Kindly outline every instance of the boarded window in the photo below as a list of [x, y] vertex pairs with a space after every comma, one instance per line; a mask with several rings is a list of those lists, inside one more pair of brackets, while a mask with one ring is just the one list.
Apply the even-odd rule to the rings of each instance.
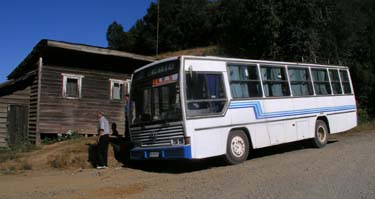
[[67, 74], [62, 74], [63, 78], [63, 97], [66, 98], [72, 99], [81, 98], [82, 79], [84, 76], [79, 75]]
[[69, 97], [79, 97], [79, 92], [78, 94], [79, 87], [78, 89], [79, 84], [78, 83], [78, 79], [74, 79], [68, 78], [67, 81], [66, 96]]

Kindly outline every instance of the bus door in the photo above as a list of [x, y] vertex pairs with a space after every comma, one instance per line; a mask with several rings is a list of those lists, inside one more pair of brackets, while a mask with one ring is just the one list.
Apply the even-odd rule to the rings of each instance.
[[195, 153], [196, 157], [208, 157], [223, 154], [223, 147], [222, 146], [226, 144], [227, 135], [220, 126], [231, 123], [231, 118], [226, 115], [226, 110], [228, 106], [228, 100], [225, 81], [228, 81], [225, 73], [225, 63], [223, 62], [196, 60], [186, 60], [185, 63], [185, 85], [184, 83], [185, 99], [186, 120], [187, 136], [191, 136], [193, 147], [193, 154]]

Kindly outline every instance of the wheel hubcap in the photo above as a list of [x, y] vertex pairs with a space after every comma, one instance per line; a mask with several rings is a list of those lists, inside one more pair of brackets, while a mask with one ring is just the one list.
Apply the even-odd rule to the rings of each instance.
[[234, 156], [239, 157], [243, 156], [243, 155], [245, 152], [245, 144], [244, 140], [240, 137], [239, 136], [235, 136], [235, 138], [234, 136], [231, 142], [231, 146], [232, 152]]
[[323, 127], [319, 127], [317, 133], [319, 141], [323, 143], [325, 141], [326, 137], [326, 133], [324, 128]]

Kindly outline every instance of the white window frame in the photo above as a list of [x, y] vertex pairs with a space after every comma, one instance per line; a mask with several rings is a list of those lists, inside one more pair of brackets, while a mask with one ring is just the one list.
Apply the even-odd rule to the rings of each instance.
[[125, 81], [126, 87], [126, 93], [124, 94], [130, 94], [131, 86], [131, 81], [132, 83], [131, 79], [129, 79]]
[[[69, 74], [63, 73], [61, 74], [63, 77], [63, 87], [62, 94], [63, 98], [70, 99], [80, 99], [82, 96], [82, 78], [84, 78], [84, 76], [83, 75]], [[70, 79], [74, 79], [78, 80], [78, 97], [73, 97], [67, 96], [66, 90], [67, 84], [67, 80]]]
[[[124, 98], [125, 86], [127, 82], [128, 81], [123, 80], [113, 79], [109, 79], [110, 83], [110, 99], [113, 100], [123, 100]], [[123, 92], [121, 94], [120, 99], [114, 99], [113, 92], [113, 88], [115, 83], [124, 85], [122, 86], [122, 90]]]

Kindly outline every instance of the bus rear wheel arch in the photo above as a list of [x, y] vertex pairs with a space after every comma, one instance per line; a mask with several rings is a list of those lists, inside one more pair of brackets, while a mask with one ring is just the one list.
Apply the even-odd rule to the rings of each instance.
[[312, 138], [312, 143], [315, 148], [323, 148], [327, 143], [329, 134], [329, 130], [328, 125], [326, 120], [319, 118], [316, 121], [314, 136], [313, 140]]
[[249, 139], [246, 134], [243, 130], [233, 130], [229, 133], [227, 141], [226, 153], [224, 158], [227, 163], [233, 165], [238, 164], [244, 162], [247, 158], [249, 154], [250, 144]]

